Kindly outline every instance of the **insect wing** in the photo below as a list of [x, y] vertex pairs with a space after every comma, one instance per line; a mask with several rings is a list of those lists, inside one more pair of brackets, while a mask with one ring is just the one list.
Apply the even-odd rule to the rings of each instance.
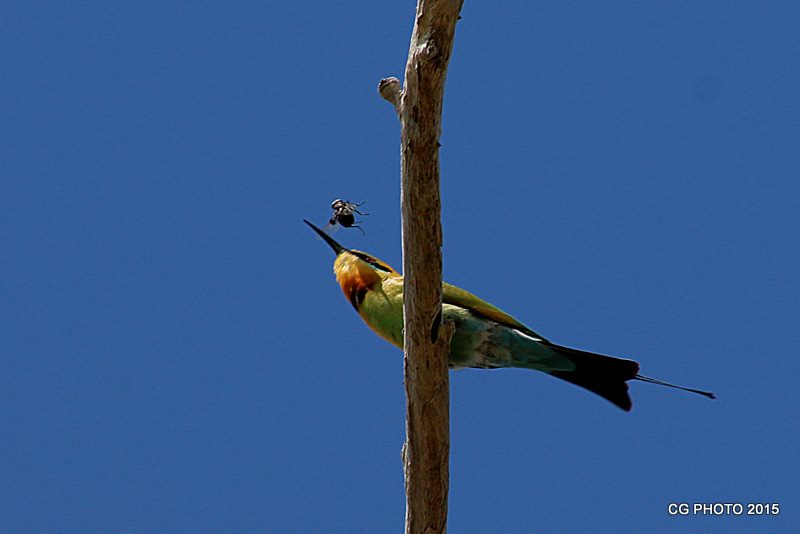
[[326, 234], [331, 235], [335, 234], [341, 227], [341, 226], [336, 219], [331, 219], [327, 225], [322, 229]]

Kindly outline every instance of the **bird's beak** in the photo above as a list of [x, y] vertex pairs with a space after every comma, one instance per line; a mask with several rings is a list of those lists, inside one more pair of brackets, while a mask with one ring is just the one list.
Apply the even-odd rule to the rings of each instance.
[[302, 220], [309, 226], [333, 249], [337, 256], [341, 253], [348, 250], [333, 239], [326, 233], [308, 221], [309, 220]]

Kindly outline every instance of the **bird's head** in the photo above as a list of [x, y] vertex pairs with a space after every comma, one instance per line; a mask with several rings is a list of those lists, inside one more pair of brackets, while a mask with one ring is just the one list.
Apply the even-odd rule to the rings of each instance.
[[373, 288], [376, 284], [380, 284], [385, 278], [400, 276], [398, 272], [384, 262], [364, 252], [345, 248], [326, 233], [308, 221], [304, 219], [305, 223], [315, 231], [333, 250], [336, 255], [334, 263], [334, 274], [345, 295], [357, 309], [367, 291]]

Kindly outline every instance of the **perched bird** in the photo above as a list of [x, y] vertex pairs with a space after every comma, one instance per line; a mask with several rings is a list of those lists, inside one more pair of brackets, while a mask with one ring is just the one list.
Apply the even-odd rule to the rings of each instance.
[[[633, 379], [684, 390], [715, 398], [713, 393], [678, 386], [638, 374], [639, 365], [636, 361], [591, 353], [558, 345], [548, 340], [505, 312], [458, 287], [443, 282], [442, 293], [442, 312], [444, 319], [454, 322], [455, 328], [450, 347], [449, 363], [451, 368], [522, 368], [538, 370], [590, 390], [626, 411], [632, 407], [626, 382]], [[334, 274], [345, 296], [367, 325], [381, 337], [400, 348], [403, 344], [403, 276], [384, 262], [366, 253], [345, 248], [309, 221], [303, 220], [335, 251]]]

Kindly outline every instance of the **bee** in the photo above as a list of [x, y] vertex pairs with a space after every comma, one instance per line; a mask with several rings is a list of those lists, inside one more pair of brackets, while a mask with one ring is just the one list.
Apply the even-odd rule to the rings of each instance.
[[330, 234], [336, 232], [340, 227], [353, 228], [358, 228], [362, 234], [365, 234], [364, 230], [356, 224], [362, 221], [355, 221], [355, 213], [363, 216], [370, 214], [359, 211], [358, 208], [366, 202], [362, 202], [357, 204], [339, 199], [332, 201], [331, 208], [333, 211], [333, 215], [323, 230]]

